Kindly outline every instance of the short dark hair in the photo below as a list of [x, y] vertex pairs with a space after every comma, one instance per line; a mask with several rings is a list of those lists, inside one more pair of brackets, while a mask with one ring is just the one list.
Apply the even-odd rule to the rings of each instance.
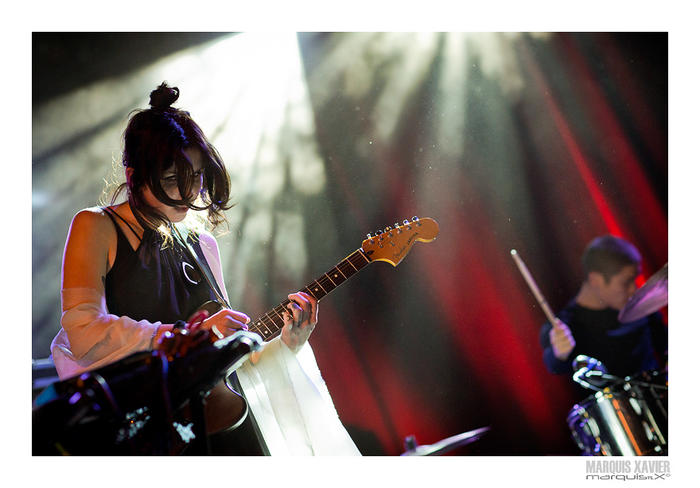
[[585, 249], [582, 259], [583, 270], [587, 279], [590, 272], [598, 272], [602, 274], [607, 282], [614, 275], [620, 272], [624, 267], [632, 265], [639, 268], [641, 261], [641, 255], [635, 246], [622, 238], [611, 235], [603, 235], [592, 240]]
[[[112, 202], [126, 187], [130, 205], [136, 210], [135, 216], [144, 227], [157, 228], [162, 224], [167, 224], [167, 218], [146, 204], [140, 191], [147, 185], [158, 200], [168, 205], [185, 205], [196, 210], [206, 210], [208, 220], [214, 227], [226, 219], [222, 212], [232, 207], [228, 204], [230, 195], [230, 178], [221, 157], [188, 112], [170, 106], [179, 98], [179, 89], [164, 82], [149, 94], [151, 108], [134, 111], [124, 132], [124, 147], [121, 164], [126, 168], [132, 168], [132, 175], [129, 182], [123, 184], [115, 191]], [[195, 182], [195, 177], [191, 162], [184, 151], [191, 148], [199, 149], [202, 155], [203, 167], [203, 187], [200, 195], [203, 206], [194, 205], [195, 197], [177, 201], [169, 198], [161, 184], [161, 178], [164, 172], [174, 165], [180, 195], [188, 195]]]

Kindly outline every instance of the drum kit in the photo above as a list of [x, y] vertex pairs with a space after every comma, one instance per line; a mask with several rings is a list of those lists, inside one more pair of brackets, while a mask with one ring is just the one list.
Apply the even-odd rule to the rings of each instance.
[[584, 455], [597, 456], [609, 456], [628, 455], [635, 456], [668, 454], [668, 421], [667, 410], [668, 404], [666, 375], [658, 371], [646, 372], [630, 377], [618, 378], [585, 366], [574, 374], [574, 377], [583, 370], [583, 376], [595, 375], [598, 381], [608, 382], [606, 386], [598, 387], [588, 383], [588, 388], [599, 390], [573, 407], [567, 417], [567, 424], [574, 440]]
[[[579, 354], [573, 361], [573, 380], [585, 388], [595, 392], [573, 407], [568, 414], [566, 421], [573, 439], [583, 454], [592, 456], [643, 455], [668, 455], [668, 379], [666, 370], [644, 372], [623, 378], [609, 374], [600, 360]], [[630, 298], [618, 315], [619, 323], [630, 323], [657, 312], [668, 304], [668, 263], [646, 281]], [[555, 323], [555, 317], [524, 262], [513, 248], [511, 255], [550, 323]]]
[[[622, 378], [608, 374], [603, 364], [593, 358], [578, 356], [573, 362], [574, 380], [585, 388], [596, 392], [571, 409], [567, 417], [567, 424], [574, 440], [584, 455], [600, 456], [633, 455], [668, 455], [668, 379], [666, 370], [645, 372]], [[668, 265], [666, 264], [637, 290], [618, 314], [618, 320], [622, 323], [630, 323], [656, 312], [668, 304]]]

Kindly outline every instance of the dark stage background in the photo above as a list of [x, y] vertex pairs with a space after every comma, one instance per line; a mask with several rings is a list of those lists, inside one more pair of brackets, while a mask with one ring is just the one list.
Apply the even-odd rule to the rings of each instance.
[[494, 34], [440, 33], [209, 34], [187, 33], [35, 33], [33, 37], [33, 307], [32, 358], [45, 358], [60, 322], [60, 263], [70, 218], [81, 208], [94, 205], [120, 156], [120, 137], [131, 109], [146, 106], [149, 92], [164, 79], [182, 90], [178, 105], [190, 111], [220, 151], [230, 171], [237, 205], [229, 212], [230, 230], [219, 237], [229, 295], [234, 306], [256, 317], [360, 246], [366, 234], [415, 215], [436, 218], [442, 231], [435, 243], [417, 244], [399, 267], [375, 263], [321, 302], [320, 322], [310, 341], [341, 418], [365, 455], [397, 455], [407, 434], [424, 444], [486, 425], [493, 428], [482, 440], [454, 452], [463, 455], [577, 455], [564, 420], [576, 397], [568, 378], [550, 376], [542, 365], [538, 333], [543, 316], [509, 256], [510, 249], [517, 248], [555, 309], [561, 308], [576, 291], [581, 278], [578, 258], [589, 239], [606, 232], [626, 237], [640, 247], [645, 278], [667, 263], [667, 35], [663, 33]]

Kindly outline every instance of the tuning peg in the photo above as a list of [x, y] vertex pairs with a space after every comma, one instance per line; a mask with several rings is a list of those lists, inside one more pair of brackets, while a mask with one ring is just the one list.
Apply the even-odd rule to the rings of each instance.
[[385, 226], [384, 232], [388, 232], [391, 231], [391, 227], [387, 226], [386, 228]]
[[382, 232], [381, 230], [377, 230], [375, 233], [375, 236], [379, 236]]
[[399, 223], [395, 223], [394, 226], [394, 228], [398, 229], [400, 227]]
[[414, 216], [412, 219], [412, 221], [416, 222], [420, 219], [416, 216]]
[[409, 223], [410, 222], [406, 219], [404, 219], [403, 224], [404, 225], [408, 225]]
[[370, 233], [368, 233], [367, 236], [368, 239], [371, 239], [372, 238], [372, 234]]

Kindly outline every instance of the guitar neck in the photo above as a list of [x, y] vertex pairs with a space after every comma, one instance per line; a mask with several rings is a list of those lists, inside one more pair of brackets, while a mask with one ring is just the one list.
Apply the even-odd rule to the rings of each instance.
[[[362, 249], [358, 249], [341, 261], [335, 266], [301, 290], [320, 301], [324, 297], [356, 273], [370, 262]], [[284, 324], [283, 314], [288, 311], [287, 306], [291, 301], [287, 299], [251, 323], [249, 330], [258, 334], [266, 341], [276, 337], [280, 334]]]

